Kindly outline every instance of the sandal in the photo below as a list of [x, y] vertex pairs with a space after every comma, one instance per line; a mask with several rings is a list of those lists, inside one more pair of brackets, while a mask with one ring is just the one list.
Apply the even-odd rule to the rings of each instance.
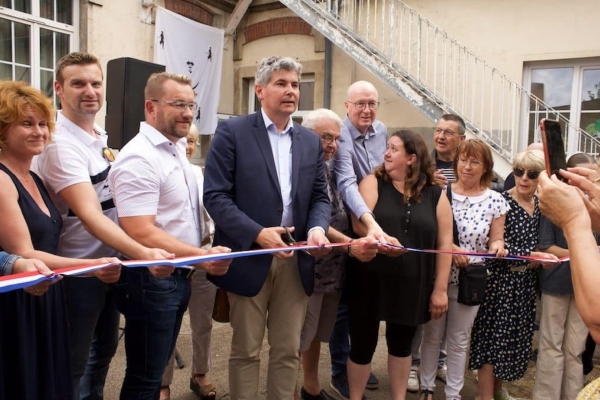
[[[161, 386], [160, 391], [160, 400], [170, 400], [170, 388], [167, 384], [167, 386]], [[163, 394], [166, 394], [166, 397], [163, 396]]]
[[205, 376], [205, 374], [194, 374], [190, 379], [190, 389], [202, 400], [216, 400], [216, 388], [213, 384], [201, 385], [196, 381], [197, 376], [201, 378]]
[[420, 394], [419, 400], [432, 400], [434, 399], [433, 395], [433, 391], [426, 389], [425, 389], [421, 391], [421, 396]]

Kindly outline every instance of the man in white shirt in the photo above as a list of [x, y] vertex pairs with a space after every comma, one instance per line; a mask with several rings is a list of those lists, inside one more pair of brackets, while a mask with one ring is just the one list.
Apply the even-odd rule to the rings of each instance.
[[[81, 258], [115, 257], [121, 254], [134, 259], [159, 259], [173, 256], [163, 250], [147, 248], [134, 241], [119, 228], [112, 195], [108, 187], [107, 178], [111, 166], [112, 154], [108, 149], [106, 132], [93, 121], [103, 103], [104, 95], [103, 73], [98, 59], [89, 53], [73, 52], [61, 58], [56, 67], [55, 91], [61, 101], [62, 110], [57, 113], [56, 129], [53, 140], [36, 160], [38, 173], [42, 178], [63, 218], [63, 230], [59, 241], [58, 256]], [[97, 271], [96, 277], [65, 277], [70, 335], [74, 399], [102, 399], [105, 380], [109, 365], [118, 345], [119, 316], [110, 284], [119, 278], [119, 267]]]
[[[185, 154], [185, 141], [197, 106], [190, 79], [182, 75], [167, 73], [155, 73], [149, 78], [144, 92], [146, 121], [140, 124], [140, 132], [122, 149], [109, 174], [109, 185], [114, 197], [121, 226], [134, 239], [147, 246], [160, 246], [180, 257], [229, 252], [229, 248], [217, 247], [207, 250], [201, 249], [200, 210], [198, 188], [194, 174]], [[162, 375], [173, 351], [190, 294], [190, 278], [195, 268], [201, 268], [214, 275], [224, 275], [227, 271], [231, 260], [201, 263], [187, 268], [154, 267], [123, 269], [117, 290], [117, 305], [126, 319], [125, 334], [125, 347], [127, 359], [127, 369], [120, 396], [120, 400], [156, 400], [159, 395]]]

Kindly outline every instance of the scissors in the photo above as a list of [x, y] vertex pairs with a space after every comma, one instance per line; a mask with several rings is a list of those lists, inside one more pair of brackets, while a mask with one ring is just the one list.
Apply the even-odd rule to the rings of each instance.
[[[304, 245], [307, 243], [305, 242], [297, 242], [293, 237], [289, 227], [284, 227], [286, 233], [281, 235], [282, 239], [282, 241], [288, 245], [289, 246]], [[311, 255], [308, 250], [302, 250], [305, 254]]]
[[283, 242], [290, 246], [296, 245], [297, 243], [295, 239], [293, 237], [289, 227], [284, 227], [286, 233], [281, 235], [282, 239]]

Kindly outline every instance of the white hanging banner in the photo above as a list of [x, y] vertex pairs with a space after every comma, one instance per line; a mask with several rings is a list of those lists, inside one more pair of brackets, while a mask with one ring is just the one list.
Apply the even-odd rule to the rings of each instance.
[[169, 11], [158, 6], [156, 16], [154, 54], [154, 63], [166, 65], [166, 71], [185, 75], [190, 77], [199, 107], [194, 116], [193, 122], [197, 127], [200, 134], [214, 134], [218, 122], [217, 115], [220, 93], [220, 87], [224, 41], [224, 31], [194, 21]]

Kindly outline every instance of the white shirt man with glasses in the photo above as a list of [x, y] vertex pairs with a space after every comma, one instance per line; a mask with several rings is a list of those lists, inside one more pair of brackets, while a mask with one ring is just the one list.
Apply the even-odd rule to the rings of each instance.
[[[147, 246], [160, 246], [179, 257], [203, 255], [209, 253], [226, 252], [231, 250], [219, 246], [206, 250], [201, 248], [201, 212], [197, 182], [185, 152], [186, 138], [197, 106], [189, 77], [164, 72], [151, 74], [144, 92], [146, 121], [141, 123], [139, 133], [122, 149], [107, 178], [114, 198], [121, 226], [134, 239]], [[191, 292], [190, 279], [195, 268], [201, 268], [214, 275], [222, 275], [227, 272], [230, 260], [192, 264], [187, 268], [156, 267], [150, 268], [126, 268], [122, 270], [119, 284], [115, 289], [117, 306], [125, 318], [125, 345], [127, 367], [119, 399], [158, 400], [163, 373], [174, 348]]]

